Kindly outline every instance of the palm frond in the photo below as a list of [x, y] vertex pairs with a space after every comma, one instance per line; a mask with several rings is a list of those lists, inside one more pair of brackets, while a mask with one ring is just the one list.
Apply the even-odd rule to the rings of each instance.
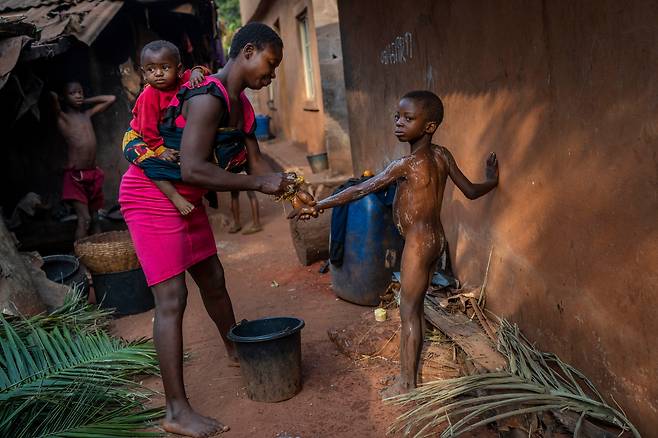
[[44, 380], [58, 387], [84, 376], [88, 382], [109, 379], [124, 384], [126, 378], [136, 374], [158, 374], [156, 353], [152, 342], [144, 340], [129, 342], [114, 338], [102, 331], [80, 331], [56, 327], [49, 331], [39, 327], [32, 327], [32, 333], [24, 332], [22, 337], [7, 321], [0, 318], [2, 329], [0, 336], [4, 362], [0, 368], [0, 402], [5, 402], [19, 396], [33, 396], [37, 393], [48, 389], [43, 384]]
[[623, 412], [609, 405], [583, 373], [561, 360], [554, 354], [539, 351], [522, 335], [517, 327], [504, 319], [499, 319], [498, 350], [507, 358], [508, 366], [505, 372], [479, 374], [427, 383], [410, 393], [388, 398], [387, 402], [407, 407], [407, 411], [396, 419], [390, 429], [391, 432], [401, 432], [418, 438], [436, 434], [436, 429], [444, 424], [449, 426], [440, 434], [442, 438], [458, 436], [482, 426], [513, 416], [557, 410], [573, 411], [580, 415], [579, 425], [586, 418], [596, 419], [618, 427], [639, 438], [640, 434]]
[[110, 336], [103, 328], [107, 314], [80, 302], [73, 294], [65, 306], [52, 314], [20, 319], [0, 317], [0, 436], [25, 437], [55, 436], [60, 437], [79, 437], [160, 436], [159, 432], [139, 432], [148, 422], [162, 414], [161, 410], [144, 410], [142, 406], [152, 393], [130, 378], [140, 374], [158, 374], [159, 370], [155, 349], [151, 341], [143, 339], [130, 342]]
[[57, 437], [66, 438], [87, 437], [91, 438], [100, 437], [154, 437], [163, 435], [158, 430], [144, 431], [144, 427], [152, 427], [155, 420], [163, 415], [163, 410], [159, 408], [153, 409], [144, 409], [139, 401], [135, 400], [118, 403], [108, 395], [111, 391], [111, 386], [106, 388], [107, 392], [89, 387], [81, 386], [75, 389], [76, 397], [61, 395], [50, 400], [48, 405], [44, 405], [41, 410], [33, 412], [31, 416], [23, 416], [14, 426], [16, 438], [34, 438]]
[[20, 333], [31, 330], [31, 327], [37, 326], [46, 329], [65, 326], [71, 328], [75, 328], [79, 330], [88, 330], [105, 329], [109, 324], [112, 310], [102, 309], [95, 305], [87, 303], [86, 298], [82, 294], [81, 288], [77, 286], [73, 286], [65, 297], [63, 305], [49, 314], [44, 313], [28, 318], [12, 316], [5, 316], [5, 319], [10, 322], [15, 330]]

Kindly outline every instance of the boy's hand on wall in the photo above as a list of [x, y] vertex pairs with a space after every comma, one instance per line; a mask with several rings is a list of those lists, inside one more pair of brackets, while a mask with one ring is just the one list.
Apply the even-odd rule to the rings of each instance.
[[497, 157], [495, 152], [491, 152], [486, 162], [486, 176], [487, 180], [492, 181], [498, 182], [499, 178], [499, 167]]

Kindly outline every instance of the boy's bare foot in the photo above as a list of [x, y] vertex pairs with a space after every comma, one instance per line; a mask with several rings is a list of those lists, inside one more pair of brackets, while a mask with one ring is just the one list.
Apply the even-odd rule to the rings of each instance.
[[262, 231], [262, 226], [259, 224], [252, 224], [251, 226], [243, 231], [242, 234], [247, 235], [256, 233]]
[[181, 215], [185, 216], [192, 212], [195, 208], [193, 204], [188, 201], [183, 197], [181, 197], [183, 196], [173, 197], [172, 201], [175, 206], [181, 214]]
[[381, 391], [382, 400], [410, 392], [413, 389], [401, 384], [399, 378], [396, 378], [393, 384], [387, 388]]
[[163, 429], [167, 432], [195, 438], [204, 438], [228, 431], [230, 428], [214, 419], [200, 415], [190, 408], [186, 408], [174, 416], [168, 413], [162, 424]]
[[229, 233], [233, 234], [238, 232], [242, 229], [241, 225], [237, 224], [234, 224], [229, 228], [228, 233]]

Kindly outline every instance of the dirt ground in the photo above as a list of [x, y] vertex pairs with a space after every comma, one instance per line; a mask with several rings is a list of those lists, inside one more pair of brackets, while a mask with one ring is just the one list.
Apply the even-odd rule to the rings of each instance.
[[[287, 438], [384, 437], [388, 427], [400, 412], [381, 402], [379, 391], [385, 387], [387, 379], [396, 372], [397, 366], [384, 360], [368, 361], [354, 361], [339, 352], [327, 335], [328, 330], [341, 328], [358, 321], [369, 308], [354, 305], [336, 298], [331, 289], [331, 275], [318, 273], [319, 263], [309, 267], [300, 266], [295, 255], [282, 206], [265, 197], [260, 197], [264, 231], [253, 235], [231, 234], [226, 233], [228, 195], [221, 194], [219, 211], [209, 209], [221, 261], [225, 268], [229, 292], [232, 299], [237, 320], [274, 316], [295, 316], [305, 320], [306, 325], [302, 332], [303, 390], [290, 400], [278, 403], [259, 403], [247, 398], [238, 368], [230, 366], [216, 329], [204, 309], [196, 286], [188, 277], [189, 297], [184, 322], [184, 346], [190, 357], [184, 367], [187, 392], [192, 405], [203, 414], [217, 418], [232, 427], [225, 437]], [[152, 335], [152, 311], [116, 320], [114, 330], [116, 334], [129, 339]], [[246, 197], [242, 195], [243, 227], [250, 218]], [[145, 382], [149, 387], [162, 390], [160, 378], [151, 378]], [[472, 436], [496, 436], [484, 432]], [[163, 405], [162, 398], [154, 400]], [[279, 287], [272, 287], [274, 281]]]

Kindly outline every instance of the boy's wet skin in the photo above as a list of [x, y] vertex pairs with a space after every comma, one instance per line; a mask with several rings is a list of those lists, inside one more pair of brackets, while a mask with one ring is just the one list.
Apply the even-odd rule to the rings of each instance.
[[445, 247], [445, 236], [440, 217], [444, 189], [448, 175], [469, 199], [475, 199], [487, 193], [498, 184], [498, 164], [495, 154], [491, 153], [486, 164], [486, 182], [478, 184], [471, 183], [460, 170], [448, 149], [431, 143], [432, 137], [443, 117], [443, 108], [439, 98], [428, 92], [412, 92], [402, 98], [395, 116], [395, 134], [400, 141], [410, 142], [411, 154], [394, 161], [382, 172], [368, 180], [321, 201], [314, 207], [304, 207], [294, 210], [290, 216], [305, 219], [316, 215], [324, 209], [347, 203], [382, 189], [394, 182], [398, 183], [393, 209], [394, 222], [405, 241], [401, 262], [401, 295], [400, 312], [402, 324], [401, 333], [401, 373], [399, 379], [383, 393], [384, 398], [406, 392], [416, 387], [416, 379], [423, 337], [423, 309], [424, 297], [437, 261]]

